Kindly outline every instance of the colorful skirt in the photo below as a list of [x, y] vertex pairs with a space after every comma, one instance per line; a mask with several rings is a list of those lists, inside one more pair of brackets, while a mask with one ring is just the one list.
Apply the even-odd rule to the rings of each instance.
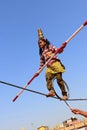
[[47, 66], [46, 73], [54, 73], [52, 74], [60, 73], [61, 71], [61, 73], [65, 72], [65, 68], [63, 64], [62, 64], [60, 60], [57, 61], [56, 60], [53, 64], [52, 62], [52, 66], [51, 64], [48, 68]]

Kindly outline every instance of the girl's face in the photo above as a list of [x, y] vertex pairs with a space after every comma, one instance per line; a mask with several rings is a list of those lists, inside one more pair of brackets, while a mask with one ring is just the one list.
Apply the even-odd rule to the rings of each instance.
[[44, 48], [46, 44], [46, 41], [44, 40], [39, 40], [38, 45], [39, 43], [40, 48]]

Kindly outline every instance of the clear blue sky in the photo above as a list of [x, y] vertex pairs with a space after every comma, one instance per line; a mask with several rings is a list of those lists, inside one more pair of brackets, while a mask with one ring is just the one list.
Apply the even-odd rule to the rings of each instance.
[[[58, 47], [65, 41], [66, 41], [71, 34], [87, 20], [87, 0], [1, 0], [0, 3], [0, 62], [0, 80], [22, 86], [23, 87], [27, 82], [35, 73], [39, 67], [39, 53], [38, 55], [39, 50], [37, 42], [38, 40], [37, 29], [42, 28], [45, 37], [53, 44]], [[35, 130], [42, 125], [46, 125], [50, 127], [54, 127], [58, 124], [74, 115], [71, 112], [64, 102], [50, 98], [47, 99], [46, 97], [25, 91], [16, 101], [17, 102], [12, 102], [12, 100], [15, 96], [20, 90], [0, 83], [0, 129], [5, 130], [21, 130], [22, 126], [27, 130]], [[71, 40], [67, 46], [62, 54], [58, 55], [61, 60], [66, 67], [66, 71], [63, 75], [64, 80], [68, 83], [70, 90], [70, 98], [87, 98], [87, 27], [84, 28], [76, 37]], [[28, 88], [45, 93], [49, 93], [46, 87], [45, 74], [45, 68], [38, 77], [34, 79], [32, 83], [30, 84]], [[77, 107], [81, 109], [87, 110], [87, 101], [72, 101], [67, 103], [69, 103], [71, 107]], [[82, 116], [78, 116], [79, 118]]]

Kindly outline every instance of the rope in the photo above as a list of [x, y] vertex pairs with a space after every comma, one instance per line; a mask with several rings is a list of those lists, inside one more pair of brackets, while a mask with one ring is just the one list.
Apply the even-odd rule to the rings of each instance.
[[[8, 82], [0, 81], [0, 83], [10, 86], [17, 88], [26, 90], [27, 91], [31, 92], [45, 96], [46, 96], [46, 94], [36, 91], [30, 89], [24, 88], [20, 86], [9, 83]], [[84, 99], [80, 98], [77, 98], [79, 99], [67, 99], [67, 101], [76, 101], [81, 100], [79, 101], [87, 100], [87, 98], [82, 98]], [[61, 99], [57, 97], [53, 97], [51, 98], [60, 99], [62, 102], [63, 100], [62, 101]], [[65, 102], [67, 105], [68, 106], [67, 102], [65, 100]]]

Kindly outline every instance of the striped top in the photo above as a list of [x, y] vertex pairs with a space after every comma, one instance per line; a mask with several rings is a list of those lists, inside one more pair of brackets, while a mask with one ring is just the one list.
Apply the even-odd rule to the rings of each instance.
[[[51, 56], [53, 54], [57, 51], [57, 48], [55, 46], [51, 45], [47, 46], [49, 47], [45, 46], [45, 48], [43, 50], [42, 55], [40, 57], [40, 65], [39, 69], [43, 68], [42, 67], [47, 61]], [[49, 66], [53, 63], [58, 60], [57, 56], [56, 55], [49, 61], [50, 62], [46, 65]]]

